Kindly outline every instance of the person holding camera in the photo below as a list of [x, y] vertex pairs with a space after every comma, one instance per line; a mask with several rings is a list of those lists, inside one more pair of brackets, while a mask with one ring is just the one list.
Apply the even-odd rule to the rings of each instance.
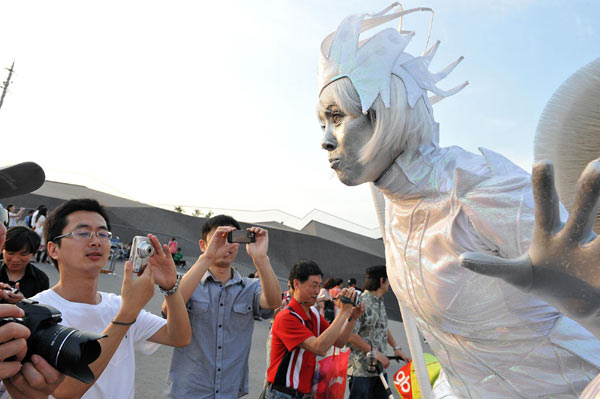
[[[154, 235], [147, 235], [154, 249], [148, 265], [138, 277], [134, 279], [132, 261], [125, 262], [121, 296], [98, 291], [99, 275], [110, 254], [111, 241], [110, 223], [105, 209], [94, 199], [75, 199], [63, 203], [47, 217], [45, 229], [48, 253], [59, 272], [59, 281], [55, 286], [33, 297], [42, 304], [53, 306], [62, 313], [62, 325], [105, 335], [99, 342], [101, 346], [100, 356], [88, 366], [96, 379], [89, 385], [68, 376], [53, 394], [55, 398], [84, 397], [88, 399], [114, 398], [133, 399], [135, 387], [135, 366], [134, 345], [148, 355], [158, 347], [149, 343], [177, 346], [185, 346], [190, 342], [191, 330], [184, 302], [178, 288], [179, 277], [167, 246], [162, 246]], [[169, 310], [167, 320], [142, 310], [154, 294], [156, 284], [165, 296], [166, 306]]]
[[[64, 379], [64, 375], [51, 366], [40, 356], [36, 354], [32, 355], [30, 361], [21, 364], [27, 353], [27, 340], [30, 335], [29, 329], [20, 323], [10, 322], [0, 326], [0, 378], [7, 393], [14, 399], [47, 399]], [[28, 162], [0, 168], [0, 198], [6, 198], [21, 195], [34, 191], [42, 185], [45, 179], [44, 170], [35, 163]], [[3, 303], [0, 306], [0, 318], [19, 318], [25, 316], [24, 311], [15, 305]], [[8, 223], [8, 211], [0, 206], [0, 247], [4, 246]], [[1, 298], [4, 303], [6, 298], [2, 294]]]
[[[202, 227], [199, 245], [203, 253], [182, 279], [180, 290], [187, 307], [192, 327], [192, 343], [186, 347], [174, 349], [169, 375], [169, 398], [203, 398], [226, 399], [239, 397], [248, 394], [248, 362], [255, 315], [267, 317], [281, 304], [281, 289], [267, 254], [269, 240], [267, 230], [257, 227], [250, 227], [246, 231], [254, 235], [256, 241], [247, 243], [246, 249], [261, 277], [257, 279], [242, 277], [232, 266], [241, 244], [228, 241], [228, 235], [240, 229], [239, 223], [230, 216], [219, 215], [208, 219]], [[163, 304], [163, 312], [168, 314], [168, 310]]]
[[28, 298], [36, 294], [49, 288], [49, 280], [47, 275], [41, 270], [31, 263], [32, 258], [39, 248], [40, 240], [39, 236], [32, 230], [24, 226], [16, 226], [9, 229], [6, 234], [6, 240], [2, 248], [4, 261], [0, 269], [0, 282], [6, 283], [17, 290], [7, 298], [6, 302], [12, 303], [16, 303], [24, 298]]
[[[353, 333], [350, 338], [351, 350], [348, 365], [349, 386], [350, 394], [349, 399], [387, 399], [388, 395], [380, 379], [378, 372], [369, 371], [369, 351], [385, 370], [390, 364], [390, 360], [384, 355], [388, 344], [393, 348], [394, 354], [406, 362], [410, 361], [409, 357], [404, 354], [388, 328], [388, 320], [383, 299], [383, 295], [388, 292], [390, 284], [387, 277], [386, 266], [371, 266], [366, 271], [366, 280], [363, 287], [362, 301], [365, 307], [365, 311], [355, 324]], [[387, 374], [383, 374], [387, 380]]]
[[323, 273], [315, 262], [308, 260], [300, 260], [290, 269], [289, 280], [290, 286], [293, 287], [293, 296], [288, 306], [277, 315], [271, 329], [271, 359], [267, 374], [268, 387], [265, 393], [265, 399], [299, 399], [310, 398], [316, 362], [316, 355], [324, 356], [332, 346], [342, 347], [347, 343], [356, 322], [364, 310], [362, 306], [354, 306], [355, 296], [354, 289], [342, 289], [337, 300], [339, 311], [331, 326], [314, 306], [321, 288]]

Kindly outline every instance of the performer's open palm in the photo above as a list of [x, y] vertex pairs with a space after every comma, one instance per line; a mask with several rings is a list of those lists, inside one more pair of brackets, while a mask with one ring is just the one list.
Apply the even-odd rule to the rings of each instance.
[[532, 176], [533, 191], [535, 202], [535, 223], [531, 245], [527, 253], [517, 259], [504, 259], [481, 253], [468, 252], [461, 255], [462, 265], [478, 273], [501, 278], [507, 282], [523, 290], [534, 294], [559, 309], [563, 313], [579, 322], [600, 338], [600, 241], [591, 230], [600, 204], [600, 160], [591, 161], [579, 178], [574, 206], [566, 224], [561, 223], [559, 212], [559, 200], [555, 189], [553, 167], [550, 162], [539, 162], [534, 165]]

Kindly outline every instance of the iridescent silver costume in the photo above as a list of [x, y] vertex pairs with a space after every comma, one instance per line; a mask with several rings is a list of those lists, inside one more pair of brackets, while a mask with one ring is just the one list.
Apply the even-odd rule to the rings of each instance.
[[[553, 303], [588, 327], [600, 331], [598, 304], [600, 288], [596, 289], [597, 273], [587, 266], [600, 255], [600, 241], [591, 244], [586, 237], [600, 190], [600, 162], [592, 163], [583, 180], [581, 200], [565, 229], [559, 230], [567, 213], [559, 209], [548, 165], [534, 169], [537, 217], [535, 242], [531, 245], [534, 225], [534, 200], [530, 176], [502, 156], [484, 149], [479, 156], [456, 147], [439, 148], [432, 104], [463, 89], [465, 83], [446, 91], [436, 86], [457, 65], [461, 58], [436, 74], [427, 70], [440, 42], [414, 57], [404, 51], [414, 33], [402, 29], [402, 17], [418, 12], [434, 12], [428, 8], [403, 9], [397, 2], [378, 13], [348, 16], [321, 44], [318, 115], [323, 131], [322, 148], [327, 151], [330, 165], [344, 184], [355, 185], [373, 181], [386, 197], [384, 237], [389, 280], [404, 309], [415, 316], [420, 329], [444, 368], [433, 392], [437, 398], [576, 398], [600, 370], [600, 342], [590, 332], [547, 303]], [[366, 38], [364, 32], [393, 20], [399, 20], [399, 28], [385, 28]], [[462, 267], [459, 256], [467, 252], [466, 258]]]
[[438, 148], [432, 144], [422, 149], [408, 162], [397, 161], [375, 184], [386, 196], [386, 216], [385, 243], [389, 277], [393, 288], [400, 301], [416, 315], [419, 327], [442, 364], [445, 374], [434, 388], [435, 397], [496, 398], [576, 398], [600, 370], [600, 343], [591, 333], [544, 302], [509, 285], [501, 280], [474, 273], [460, 266], [458, 256], [465, 251], [485, 252], [508, 258], [518, 257], [527, 250], [531, 237], [534, 218], [530, 176], [501, 155], [481, 148], [482, 156], [467, 152], [458, 147]]

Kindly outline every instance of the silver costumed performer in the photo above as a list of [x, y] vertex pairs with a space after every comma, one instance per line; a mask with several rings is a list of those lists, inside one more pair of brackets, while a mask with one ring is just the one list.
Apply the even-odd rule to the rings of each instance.
[[[461, 59], [435, 75], [427, 69], [439, 42], [422, 56], [414, 57], [403, 51], [414, 33], [398, 29], [384, 29], [366, 40], [359, 33], [416, 11], [432, 11], [424, 8], [389, 13], [396, 3], [379, 13], [348, 16], [335, 32], [324, 39], [321, 48], [318, 113], [324, 132], [322, 147], [328, 151], [330, 164], [344, 184], [353, 185], [373, 181], [386, 198], [384, 239], [389, 278], [396, 296], [415, 317], [420, 328], [444, 369], [434, 388], [436, 398], [576, 398], [600, 370], [600, 342], [591, 333], [547, 303], [502, 280], [475, 273], [461, 266], [459, 256], [467, 251], [516, 259], [530, 248], [534, 223], [534, 203], [530, 176], [501, 155], [484, 149], [476, 155], [456, 147], [438, 148], [438, 125], [433, 121], [432, 104], [461, 90], [467, 83], [445, 92], [435, 84], [450, 73]], [[568, 214], [561, 207], [560, 216], [564, 219]]]

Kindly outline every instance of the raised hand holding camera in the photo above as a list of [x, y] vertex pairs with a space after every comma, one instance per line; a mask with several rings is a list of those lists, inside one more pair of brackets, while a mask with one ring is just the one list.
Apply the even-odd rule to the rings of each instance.
[[120, 310], [115, 319], [122, 323], [129, 323], [135, 321], [138, 315], [143, 308], [152, 297], [154, 293], [154, 276], [152, 268], [148, 267], [144, 269], [142, 273], [136, 278], [133, 277], [133, 265], [131, 261], [126, 261], [124, 267], [124, 275], [121, 290], [122, 304]]
[[357, 306], [356, 301], [356, 293], [354, 288], [344, 288], [340, 293], [337, 298], [337, 306], [341, 309], [339, 310], [346, 309], [350, 309]]
[[354, 291], [354, 295], [352, 297], [344, 296], [340, 294], [339, 298], [342, 303], [352, 304], [354, 307], [358, 307], [361, 305], [362, 301], [362, 294], [358, 292]]
[[215, 231], [210, 241], [204, 245], [200, 242], [200, 247], [203, 252], [202, 256], [206, 258], [211, 262], [217, 259], [219, 259], [227, 255], [231, 248], [239, 246], [239, 243], [228, 243], [227, 238], [229, 233], [236, 230], [236, 228], [232, 226], [219, 226]]
[[255, 233], [247, 230], [235, 230], [229, 232], [227, 236], [227, 242], [232, 243], [241, 243], [239, 244], [246, 243], [244, 244], [254, 243], [256, 240]]
[[249, 256], [255, 261], [259, 260], [267, 256], [268, 246], [269, 243], [268, 232], [267, 230], [257, 227], [249, 227], [246, 231], [254, 234], [255, 241], [246, 245], [246, 250]]
[[142, 236], [134, 236], [131, 246], [130, 260], [133, 265], [133, 272], [141, 276], [141, 274], [147, 265], [151, 256], [153, 255], [155, 251], [151, 241], [148, 237]]
[[135, 236], [132, 242], [130, 259], [133, 269], [133, 273], [141, 276], [148, 265], [153, 267], [154, 282], [162, 288], [167, 287], [171, 287], [176, 283], [177, 275], [175, 265], [168, 247], [165, 243], [163, 246], [155, 235], [149, 234], [146, 236]]
[[149, 233], [148, 238], [151, 242], [154, 248], [154, 252], [149, 259], [149, 264], [153, 271], [154, 282], [161, 288], [164, 290], [168, 290], [176, 284], [177, 278], [177, 273], [175, 265], [168, 247], [166, 244], [161, 245], [157, 237]]

